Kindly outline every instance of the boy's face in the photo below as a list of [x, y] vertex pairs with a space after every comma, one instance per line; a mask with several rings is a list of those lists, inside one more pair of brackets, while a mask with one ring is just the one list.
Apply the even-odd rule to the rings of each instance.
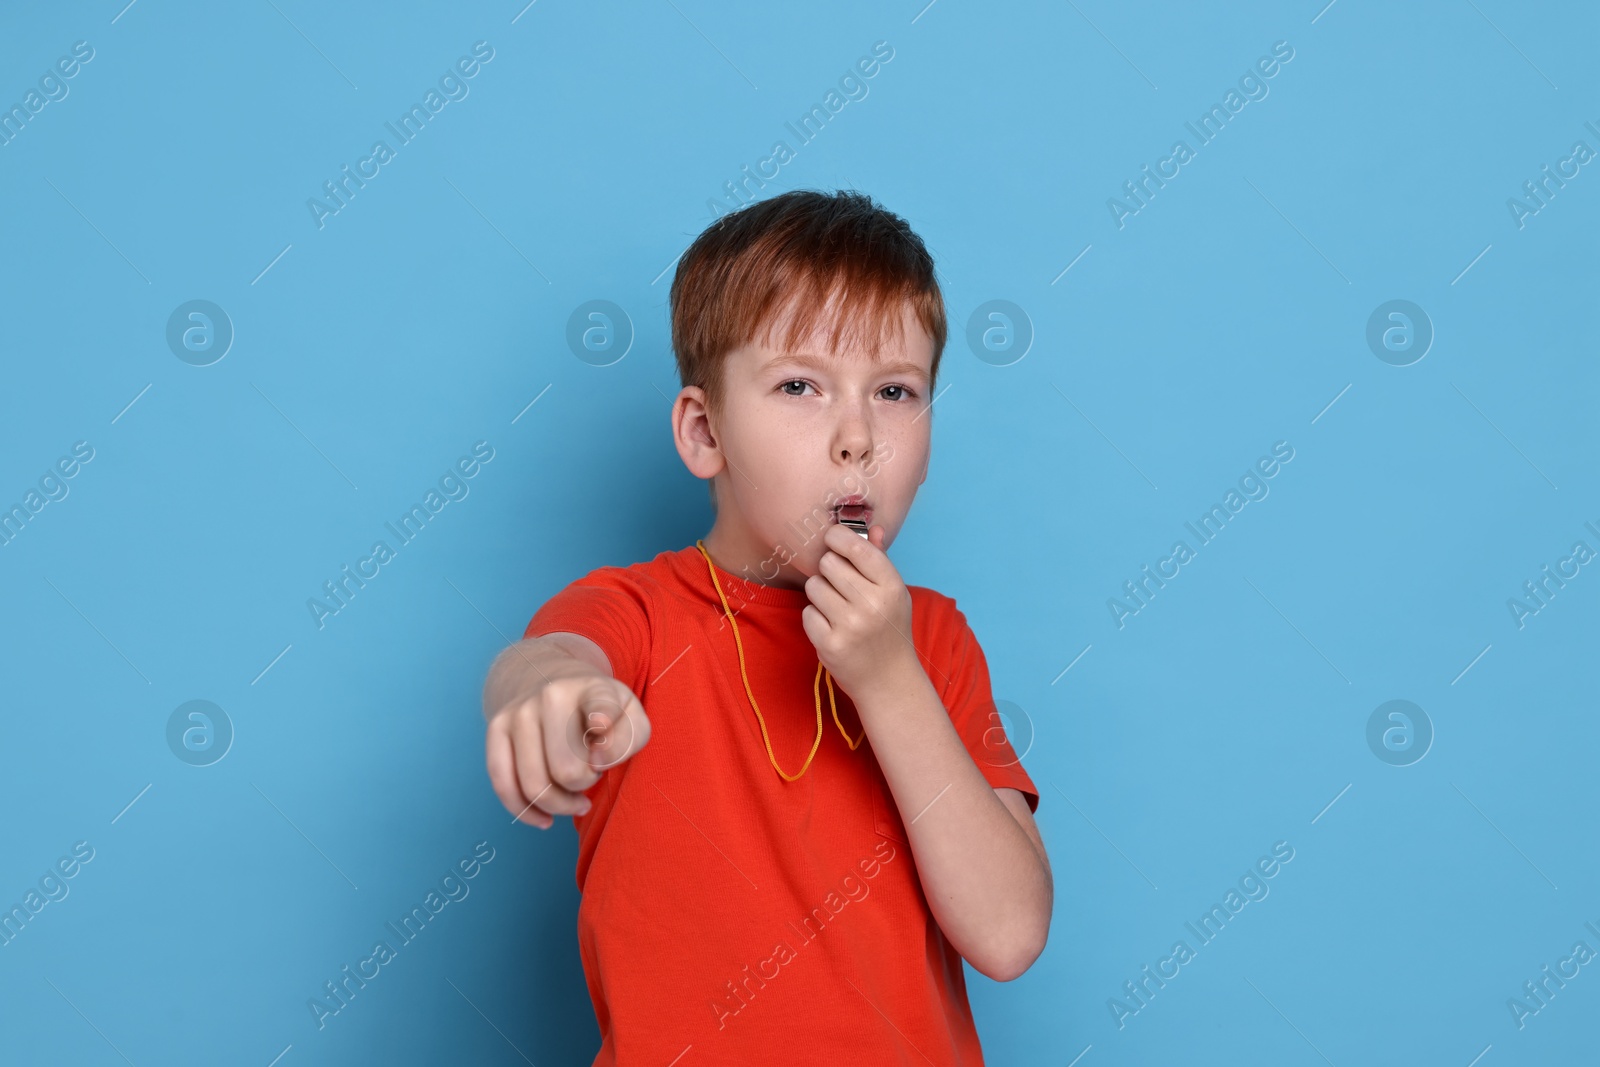
[[[793, 352], [775, 348], [782, 329], [728, 354], [723, 367], [724, 398], [720, 412], [707, 412], [704, 391], [691, 385], [679, 392], [673, 415], [676, 444], [686, 465], [698, 478], [714, 478], [718, 516], [705, 544], [718, 568], [769, 585], [801, 587], [826, 551], [821, 532], [840, 518], [863, 518], [871, 526], [883, 526], [882, 547], [887, 548], [903, 524], [928, 468], [931, 440], [930, 373], [934, 344], [905, 304], [900, 337], [885, 338], [874, 361], [846, 341], [841, 352], [825, 350], [832, 323], [824, 317], [819, 338], [801, 342]], [[836, 507], [853, 496], [866, 499], [863, 508]]]

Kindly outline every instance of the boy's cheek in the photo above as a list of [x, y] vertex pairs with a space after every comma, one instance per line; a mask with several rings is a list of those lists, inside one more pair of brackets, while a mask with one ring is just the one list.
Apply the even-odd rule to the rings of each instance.
[[862, 470], [866, 477], [875, 478], [883, 465], [894, 457], [894, 449], [892, 443], [885, 440], [869, 453], [869, 459], [863, 466]]

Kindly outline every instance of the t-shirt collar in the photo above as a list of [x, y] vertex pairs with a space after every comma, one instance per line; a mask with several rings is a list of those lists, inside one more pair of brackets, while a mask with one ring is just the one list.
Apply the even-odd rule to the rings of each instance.
[[[715, 568], [730, 609], [737, 612], [752, 604], [784, 609], [801, 610], [811, 602], [805, 590], [768, 585], [726, 570], [719, 566]], [[720, 609], [721, 603], [711, 585], [711, 576], [705, 556], [692, 544], [672, 554], [674, 564], [683, 580]]]

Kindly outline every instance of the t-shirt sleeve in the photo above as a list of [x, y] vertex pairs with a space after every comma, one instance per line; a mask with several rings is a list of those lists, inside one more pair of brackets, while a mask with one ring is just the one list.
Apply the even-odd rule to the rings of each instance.
[[623, 682], [638, 696], [642, 695], [651, 647], [649, 600], [645, 590], [625, 567], [602, 567], [570, 583], [538, 609], [525, 629], [524, 638], [533, 638], [556, 632], [576, 633], [595, 642], [608, 657], [614, 677]]
[[986, 657], [964, 614], [949, 601], [950, 619], [945, 632], [954, 631], [952, 651], [946, 660], [947, 679], [930, 674], [950, 715], [953, 724], [978, 768], [993, 787], [1011, 787], [1024, 793], [1031, 812], [1038, 810], [1039, 792], [1023, 766], [1007, 729], [1017, 732], [1025, 746], [1031, 747], [1032, 727], [1030, 722], [1004, 722], [993, 698]]

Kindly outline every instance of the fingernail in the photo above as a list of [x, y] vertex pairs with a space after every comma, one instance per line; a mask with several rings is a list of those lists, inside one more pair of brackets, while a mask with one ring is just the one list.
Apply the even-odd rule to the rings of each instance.
[[578, 803], [575, 814], [582, 815], [586, 814], [592, 809], [592, 803], [585, 798]]

